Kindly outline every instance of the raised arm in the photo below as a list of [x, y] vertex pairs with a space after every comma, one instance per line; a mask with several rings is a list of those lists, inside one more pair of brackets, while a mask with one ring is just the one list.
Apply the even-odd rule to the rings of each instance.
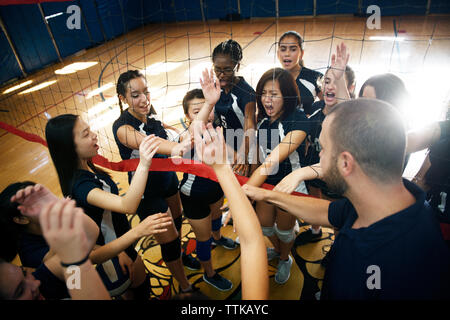
[[349, 60], [349, 54], [347, 53], [347, 49], [346, 44], [342, 43], [336, 47], [336, 53], [332, 55], [331, 60], [331, 64], [330, 69], [333, 74], [336, 87], [336, 96], [338, 100], [338, 103], [345, 101], [350, 99], [350, 96], [344, 76], [345, 71], [347, 64]]
[[138, 207], [145, 189], [152, 158], [159, 148], [160, 142], [153, 134], [143, 139], [139, 149], [140, 151], [140, 161], [129, 187], [126, 195], [122, 197], [103, 190], [99, 188], [95, 188], [90, 191], [87, 196], [87, 202], [94, 206], [119, 213], [134, 214]]
[[309, 197], [303, 197], [290, 195], [280, 192], [263, 189], [246, 184], [242, 187], [247, 196], [252, 199], [258, 201], [265, 201], [275, 205], [300, 219], [301, 219], [310, 224], [314, 225], [318, 225], [326, 227], [332, 227], [328, 219], [328, 208], [331, 201]]
[[205, 69], [202, 73], [202, 78], [200, 78], [200, 82], [203, 93], [205, 100], [204, 105], [198, 113], [193, 123], [199, 122], [197, 129], [201, 130], [201, 123], [205, 124], [208, 123], [208, 118], [218, 100], [220, 99], [221, 92], [220, 83], [218, 78], [214, 78], [214, 73], [212, 69], [210, 70]]
[[[59, 260], [61, 271], [56, 273], [63, 273], [70, 296], [75, 300], [109, 300], [110, 296], [98, 274], [94, 268], [90, 260], [86, 259], [90, 250], [96, 242], [89, 240], [83, 226], [83, 218], [85, 215], [82, 209], [76, 208], [74, 202], [67, 199], [60, 199], [49, 203], [44, 206], [39, 216], [42, 231], [45, 238], [50, 247], [56, 254], [49, 263], [55, 262], [56, 255]], [[72, 286], [70, 280], [73, 276], [76, 278]], [[53, 269], [57, 267], [56, 263], [48, 269]]]
[[[19, 204], [18, 209], [24, 215], [30, 217], [39, 217], [40, 214], [45, 206], [59, 199], [46, 187], [40, 184], [35, 184], [37, 185], [27, 187], [18, 191], [11, 199], [11, 202], [16, 202]], [[86, 215], [82, 215], [81, 218], [82, 225], [89, 241], [96, 242], [98, 235], [98, 227], [94, 221]]]
[[242, 190], [230, 166], [227, 162], [226, 152], [222, 129], [218, 127], [215, 131], [209, 123], [206, 129], [204, 128], [202, 141], [196, 141], [196, 150], [203, 162], [210, 165], [214, 170], [221, 186], [228, 200], [231, 212], [233, 212], [233, 223], [240, 238], [241, 256], [242, 299], [246, 300], [260, 300], [268, 298], [268, 269], [266, 249], [259, 221], [252, 206]]

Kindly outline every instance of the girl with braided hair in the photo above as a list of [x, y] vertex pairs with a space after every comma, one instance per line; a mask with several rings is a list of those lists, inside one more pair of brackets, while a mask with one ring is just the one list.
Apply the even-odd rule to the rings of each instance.
[[[243, 54], [241, 46], [235, 40], [229, 39], [216, 46], [212, 54], [213, 70], [220, 83], [221, 91], [220, 98], [214, 107], [216, 119], [224, 129], [225, 137], [227, 145], [232, 146], [235, 152], [233, 169], [236, 173], [247, 177], [249, 173], [249, 153], [250, 147], [253, 143], [254, 134], [256, 129], [256, 97], [254, 89], [246, 82], [244, 78], [235, 74], [239, 69]], [[240, 134], [239, 128], [243, 134]]]
[[[119, 76], [116, 89], [121, 109], [121, 115], [113, 124], [113, 133], [122, 159], [131, 159], [139, 157], [138, 149], [141, 142], [146, 136], [154, 134], [160, 143], [158, 153], [154, 156], [158, 158], [167, 158], [171, 155], [176, 156], [181, 155], [190, 148], [190, 139], [179, 143], [167, 141], [167, 134], [161, 122], [150, 116], [151, 109], [150, 94], [145, 77], [137, 70], [129, 70]], [[190, 255], [182, 254], [181, 241], [182, 213], [181, 201], [178, 190], [178, 179], [175, 172], [164, 172], [150, 171], [143, 196], [136, 212], [141, 220], [148, 216], [161, 212], [169, 212], [173, 219], [175, 228], [171, 229], [155, 237], [161, 247], [162, 257], [171, 272], [180, 284], [180, 289], [185, 291], [192, 289], [186, 277], [183, 264], [191, 270], [200, 270], [200, 263]], [[132, 178], [135, 172], [129, 172], [129, 182]], [[128, 105], [127, 109], [123, 111], [123, 103]]]

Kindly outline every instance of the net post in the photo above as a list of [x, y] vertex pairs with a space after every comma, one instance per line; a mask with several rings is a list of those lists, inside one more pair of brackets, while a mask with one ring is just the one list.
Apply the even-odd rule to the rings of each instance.
[[26, 77], [27, 75], [27, 74], [24, 68], [21, 60], [17, 53], [16, 49], [11, 39], [1, 16], [0, 17], [0, 26], [4, 33], [6, 37], [12, 51], [18, 64], [23, 76]]
[[37, 3], [37, 5], [41, 14], [43, 20], [48, 32], [58, 57], [59, 61], [62, 62], [62, 58], [60, 54], [60, 52], [54, 37], [50, 27], [47, 20], [45, 19], [45, 15], [41, 5], [40, 3]]

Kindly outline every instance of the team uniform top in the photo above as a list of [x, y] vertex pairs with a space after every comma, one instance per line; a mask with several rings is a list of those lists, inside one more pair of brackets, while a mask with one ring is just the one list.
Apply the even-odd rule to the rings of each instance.
[[323, 76], [323, 74], [317, 71], [309, 69], [305, 67], [302, 67], [300, 72], [296, 79], [296, 83], [299, 89], [301, 98], [302, 107], [306, 114], [312, 114], [313, 110], [311, 108], [318, 93], [321, 91], [318, 83]]
[[[98, 188], [106, 192], [118, 195], [118, 190], [117, 186], [114, 182], [108, 175], [100, 173], [94, 173], [84, 170], [77, 170], [75, 180], [72, 189], [72, 196], [79, 207], [83, 208], [86, 214], [95, 221], [101, 231], [97, 240], [97, 245], [104, 245], [118, 238], [130, 230], [130, 227], [126, 215], [101, 208], [92, 205], [87, 202], [87, 197], [90, 191], [96, 188]], [[136, 252], [132, 245], [125, 250], [129, 257], [134, 261], [136, 257]]]
[[[199, 197], [210, 198], [211, 196], [215, 198], [214, 194], [221, 193], [223, 196], [223, 193], [220, 187], [220, 184], [216, 182], [209, 179], [197, 176], [193, 174], [187, 173], [183, 173], [183, 177], [180, 183], [179, 189], [181, 193], [187, 196], [194, 197]], [[183, 158], [189, 159], [193, 159], [194, 149], [192, 149], [191, 152], [184, 154]]]
[[325, 274], [321, 296], [321, 300], [332, 299], [336, 300], [347, 299], [410, 299], [414, 300], [429, 299], [450, 299], [450, 251], [443, 239], [439, 225], [429, 205], [425, 200], [425, 193], [413, 183], [403, 179], [406, 188], [415, 197], [416, 202], [408, 208], [387, 217], [365, 228], [352, 229], [353, 224], [358, 217], [356, 210], [347, 198], [330, 203], [328, 214], [328, 221], [340, 231], [329, 253], [329, 261]]
[[[310, 130], [309, 122], [304, 113], [300, 108], [296, 108], [294, 111], [281, 120], [281, 117], [271, 123], [270, 122], [269, 118], [264, 118], [258, 125], [258, 144], [263, 156], [260, 157], [261, 162], [276, 148], [289, 132], [298, 130], [303, 131], [308, 134]], [[287, 175], [293, 171], [301, 167], [302, 150], [305, 148], [300, 145], [297, 149], [290, 154], [289, 157], [279, 164], [278, 171], [274, 174], [268, 176], [266, 183], [275, 185], [283, 179]], [[303, 181], [296, 190], [303, 193], [307, 193], [305, 184]]]
[[47, 267], [44, 263], [41, 263], [32, 273], [35, 279], [40, 281], [41, 283], [39, 287], [40, 294], [47, 300], [55, 300], [70, 299], [70, 295], [67, 289], [66, 283], [54, 275]]
[[18, 252], [21, 262], [23, 266], [33, 268], [37, 268], [42, 263], [43, 259], [48, 252], [49, 251], [49, 247], [45, 239], [42, 235], [37, 235], [25, 232], [23, 232], [19, 243]]
[[[137, 131], [147, 136], [153, 134], [163, 139], [167, 139], [167, 134], [161, 122], [152, 117], [147, 116], [147, 123], [142, 122], [133, 116], [126, 109], [113, 124], [113, 132], [115, 140], [118, 146], [121, 157], [123, 160], [130, 159], [139, 158], [139, 150], [129, 148], [120, 142], [117, 136], [117, 132], [120, 127], [124, 125], [128, 125], [132, 127]], [[165, 172], [149, 171], [146, 187], [143, 198], [165, 198], [176, 193], [178, 188], [178, 180], [174, 172]], [[168, 156], [159, 154], [155, 154], [154, 158], [168, 158]], [[129, 183], [130, 183], [134, 172], [128, 172]], [[166, 211], [158, 211], [162, 213]]]
[[[223, 89], [221, 95], [215, 106], [215, 117], [223, 128], [225, 140], [227, 140], [226, 129], [243, 129], [245, 120], [245, 106], [250, 102], [256, 102], [256, 94], [253, 88], [247, 83], [243, 77], [238, 77], [239, 81], [232, 87], [231, 91], [227, 95]], [[237, 149], [237, 137], [235, 137], [233, 146], [236, 151]], [[230, 146], [233, 142], [231, 141], [226, 141]]]
[[[305, 157], [305, 161], [301, 165], [307, 166], [316, 164], [320, 162], [319, 153], [320, 155], [321, 147], [319, 142], [319, 138], [322, 128], [322, 124], [326, 116], [325, 115], [322, 108], [319, 108], [312, 114], [308, 118], [311, 128], [310, 132], [307, 136], [308, 146]], [[313, 187], [321, 189], [324, 195], [330, 198], [337, 199], [342, 197], [338, 195], [329, 190], [329, 189], [324, 181], [319, 179], [314, 179], [305, 182], [308, 187]], [[313, 104], [314, 109], [316, 105], [320, 105], [322, 101], [318, 101]]]

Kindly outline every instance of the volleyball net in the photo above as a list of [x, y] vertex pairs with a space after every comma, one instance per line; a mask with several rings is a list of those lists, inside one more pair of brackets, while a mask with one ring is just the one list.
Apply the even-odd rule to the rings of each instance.
[[[154, 1], [132, 0], [102, 1], [98, 0], [60, 1], [0, 1], [0, 12], [2, 31], [1, 43], [5, 66], [0, 81], [4, 82], [0, 92], [0, 121], [5, 124], [0, 131], [0, 137], [14, 132], [11, 128], [42, 138], [47, 120], [59, 114], [70, 113], [81, 115], [98, 135], [101, 156], [113, 162], [121, 161], [111, 128], [120, 113], [116, 91], [117, 79], [121, 73], [132, 69], [140, 70], [148, 81], [152, 103], [160, 121], [185, 131], [184, 115], [181, 103], [186, 91], [200, 87], [199, 80], [202, 70], [212, 68], [211, 53], [215, 46], [224, 40], [233, 39], [240, 43], [243, 49], [243, 57], [238, 73], [255, 89], [261, 74], [271, 68], [280, 66], [277, 57], [277, 41], [284, 32], [295, 29], [303, 38], [305, 66], [324, 73], [330, 65], [331, 57], [339, 43], [345, 42], [350, 52], [349, 65], [354, 69], [356, 77], [356, 95], [363, 82], [372, 75], [390, 71], [403, 79], [412, 98], [408, 101], [408, 121], [413, 128], [445, 117], [450, 96], [446, 78], [450, 68], [448, 56], [450, 41], [449, 4], [445, 1], [349, 1], [309, 1], [305, 2], [264, 0], [260, 1]], [[379, 9], [379, 17], [373, 16], [378, 11], [366, 11], [373, 4]]]

